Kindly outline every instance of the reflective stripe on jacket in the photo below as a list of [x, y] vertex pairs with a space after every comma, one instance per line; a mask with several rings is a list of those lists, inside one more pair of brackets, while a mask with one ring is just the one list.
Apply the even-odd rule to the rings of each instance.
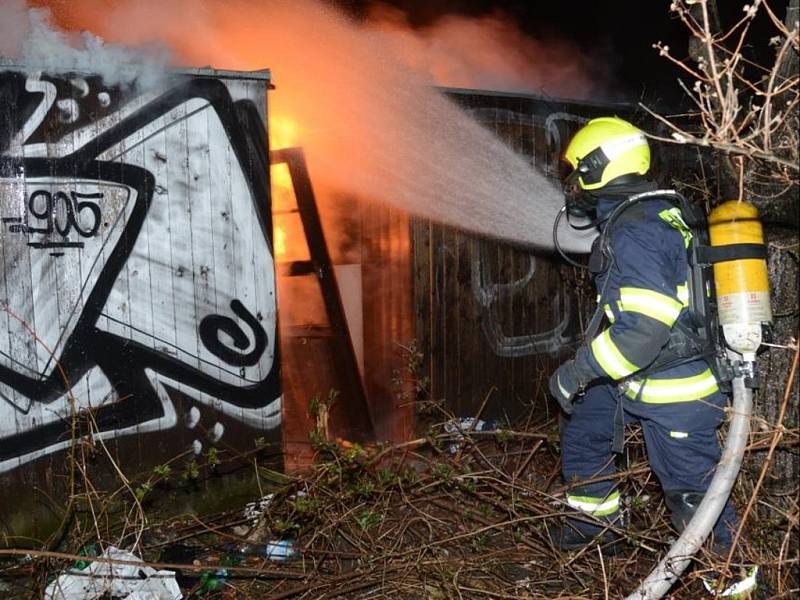
[[[705, 398], [718, 390], [717, 382], [705, 361], [698, 360], [652, 374], [644, 378], [636, 378], [635, 373], [651, 364], [668, 342], [671, 328], [680, 319], [687, 319], [685, 308], [688, 302], [686, 278], [688, 268], [686, 251], [691, 235], [677, 208], [666, 200], [654, 199], [643, 201], [630, 207], [616, 223], [608, 239], [614, 259], [608, 271], [597, 275], [595, 284], [610, 325], [578, 352], [576, 359], [586, 361], [597, 376], [623, 382], [621, 388], [627, 397], [650, 403], [664, 403], [683, 402]], [[601, 199], [598, 205], [600, 215], [610, 212], [617, 203]]]

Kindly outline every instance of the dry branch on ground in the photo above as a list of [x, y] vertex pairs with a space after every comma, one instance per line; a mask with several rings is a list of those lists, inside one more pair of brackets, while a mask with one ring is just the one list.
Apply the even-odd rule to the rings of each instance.
[[[367, 448], [345, 443], [319, 443], [320, 459], [308, 473], [285, 480], [263, 504], [206, 517], [194, 516], [151, 522], [120, 537], [120, 527], [103, 518], [97, 520], [96, 540], [102, 543], [139, 542], [138, 552], [156, 566], [169, 565], [178, 572], [186, 597], [225, 598], [616, 598], [630, 592], [675, 539], [662, 502], [660, 490], [647, 465], [640, 429], [628, 429], [625, 466], [615, 477], [624, 498], [623, 520], [612, 525], [627, 540], [617, 556], [598, 546], [566, 554], [555, 549], [545, 527], [572, 512], [563, 501], [564, 482], [560, 482], [557, 423], [527, 420], [528, 426], [450, 435], [435, 424], [424, 438], [393, 448]], [[771, 505], [770, 517], [751, 509], [737, 557], [761, 563], [774, 597], [789, 597], [798, 590], [796, 487], [793, 495], [769, 496], [758, 472], [742, 476], [735, 498], [739, 507]], [[71, 564], [85, 538], [70, 536], [63, 555], [31, 553], [27, 560], [7, 562], [2, 574], [3, 582], [31, 595], [60, 569]], [[798, 449], [798, 430], [772, 425], [768, 431], [756, 426], [750, 452], [765, 448]], [[703, 591], [698, 576], [721, 565], [705, 554], [672, 594], [674, 598], [696, 597]], [[291, 539], [299, 554], [281, 563], [258, 556], [258, 545], [277, 539]], [[201, 586], [218, 568], [227, 570], [216, 589]], [[764, 473], [769, 473], [769, 461], [764, 461]]]

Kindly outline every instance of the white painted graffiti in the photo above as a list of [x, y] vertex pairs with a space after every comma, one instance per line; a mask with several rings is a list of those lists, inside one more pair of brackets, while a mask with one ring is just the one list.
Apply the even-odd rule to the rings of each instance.
[[[264, 84], [207, 77], [184, 77], [172, 88], [130, 97], [92, 77], [53, 78], [46, 75], [1, 71], [0, 92], [17, 99], [23, 123], [0, 123], [9, 136], [0, 140], [0, 424], [0, 473], [65, 449], [71, 442], [65, 434], [76, 411], [92, 411], [97, 425], [92, 434], [99, 439], [196, 427], [201, 418], [211, 419], [207, 438], [219, 442], [232, 422], [275, 434], [280, 424], [280, 389], [278, 377], [275, 280], [269, 229], [266, 144], [259, 102], [263, 102]], [[177, 413], [175, 398], [182, 397], [183, 414]]]

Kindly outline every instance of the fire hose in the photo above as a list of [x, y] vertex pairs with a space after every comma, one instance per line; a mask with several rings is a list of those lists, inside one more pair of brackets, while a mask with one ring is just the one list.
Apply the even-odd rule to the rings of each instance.
[[634, 592], [627, 596], [626, 600], [657, 600], [663, 597], [688, 566], [692, 558], [705, 541], [718, 519], [727, 501], [739, 472], [748, 438], [753, 394], [752, 389], [746, 387], [744, 376], [737, 376], [732, 383], [733, 397], [732, 408], [733, 414], [721, 459], [714, 476], [705, 495], [694, 516], [666, 555]]

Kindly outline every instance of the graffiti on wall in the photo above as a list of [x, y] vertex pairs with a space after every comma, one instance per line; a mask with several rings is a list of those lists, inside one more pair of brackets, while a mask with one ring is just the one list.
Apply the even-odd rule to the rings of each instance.
[[278, 432], [280, 417], [274, 266], [271, 248], [266, 130], [258, 105], [264, 103], [266, 81], [182, 76], [171, 89], [143, 92], [107, 87], [97, 77], [48, 75], [0, 71], [0, 473], [63, 449], [71, 443], [71, 420], [78, 411], [91, 415], [92, 433], [101, 439], [195, 427], [203, 417], [211, 420], [202, 425], [219, 441], [231, 420], [264, 432]]
[[494, 353], [499, 356], [514, 357], [546, 353], [557, 355], [560, 349], [575, 339], [574, 334], [570, 334], [573, 317], [572, 303], [565, 289], [560, 288], [554, 291], [551, 299], [552, 327], [542, 331], [511, 335], [504, 332], [500, 312], [500, 304], [509, 302], [517, 295], [522, 295], [528, 285], [536, 285], [535, 278], [537, 271], [537, 257], [532, 255], [528, 256], [528, 269], [521, 277], [509, 281], [497, 282], [491, 281], [486, 258], [478, 247], [472, 254], [471, 266], [471, 285], [474, 297], [480, 308], [482, 330]]
[[[495, 355], [506, 357], [516, 357], [544, 354], [557, 355], [561, 348], [576, 340], [574, 299], [563, 283], [552, 292], [550, 326], [542, 330], [533, 330], [533, 325], [529, 324], [530, 331], [510, 334], [504, 331], [500, 314], [503, 306], [507, 306], [517, 298], [522, 300], [531, 286], [544, 285], [537, 281], [537, 264], [546, 261], [531, 254], [527, 256], [527, 268], [516, 277], [493, 281], [490, 266], [493, 261], [486, 253], [482, 244], [472, 244], [470, 256], [470, 281], [473, 295], [479, 309], [483, 334]], [[555, 111], [544, 105], [542, 112], [521, 112], [516, 110], [493, 108], [475, 108], [468, 110], [474, 118], [490, 128], [498, 124], [511, 125], [518, 131], [523, 127], [532, 133], [536, 130], [544, 134], [546, 151], [544, 156], [528, 156], [548, 177], [558, 178], [561, 167], [559, 163], [566, 143], [574, 131], [590, 119], [584, 116], [562, 111]]]

